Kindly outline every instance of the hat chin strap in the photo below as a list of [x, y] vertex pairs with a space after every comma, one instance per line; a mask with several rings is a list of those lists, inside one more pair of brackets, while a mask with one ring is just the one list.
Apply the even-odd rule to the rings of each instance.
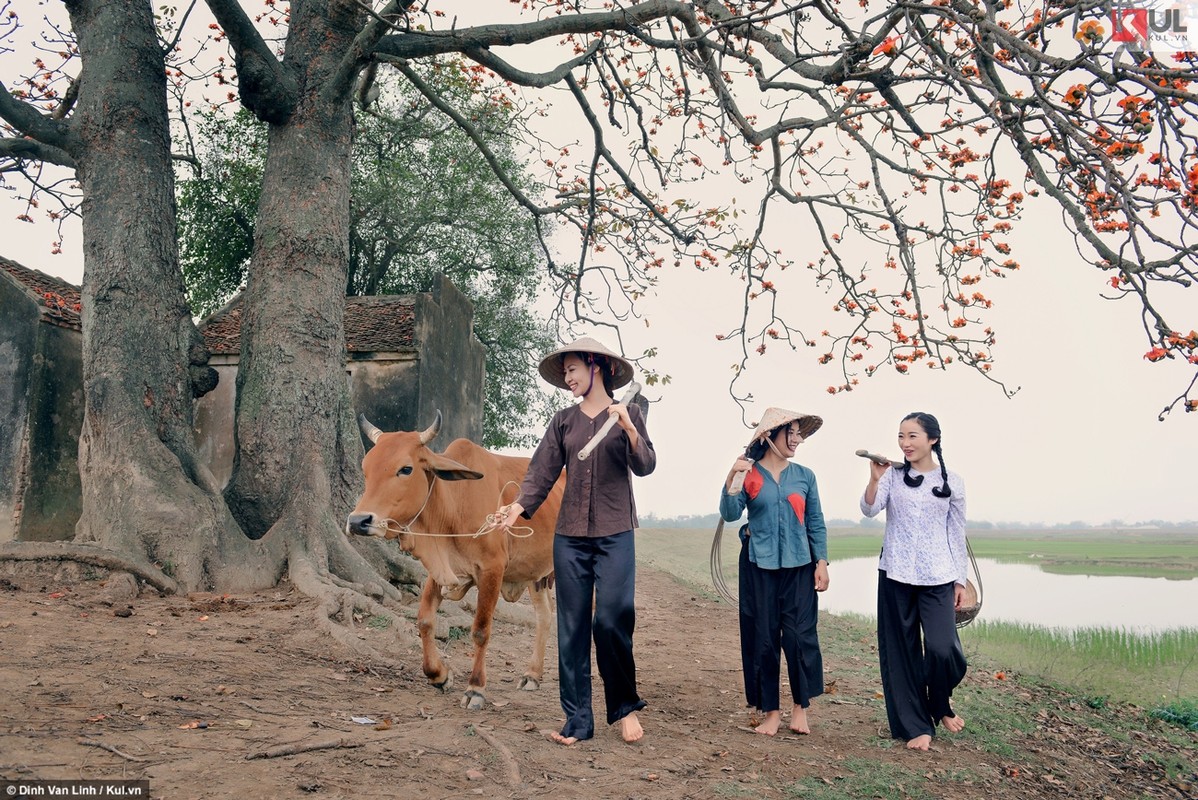
[[[768, 448], [776, 455], [783, 460], [787, 460], [787, 456], [783, 455], [774, 443], [772, 438], [767, 436], [766, 441]], [[800, 433], [799, 440], [800, 445], [805, 440]]]

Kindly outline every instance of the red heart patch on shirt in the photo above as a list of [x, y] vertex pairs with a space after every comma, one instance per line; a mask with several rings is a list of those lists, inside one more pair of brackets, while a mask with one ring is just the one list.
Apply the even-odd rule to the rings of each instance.
[[805, 510], [806, 502], [805, 497], [799, 494], [790, 494], [787, 499], [795, 512], [798, 519], [801, 523], [805, 524]]

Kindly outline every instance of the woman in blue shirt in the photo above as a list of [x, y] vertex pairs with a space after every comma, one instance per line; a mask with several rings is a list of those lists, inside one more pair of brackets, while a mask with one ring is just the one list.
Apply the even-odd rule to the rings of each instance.
[[[816, 593], [828, 588], [827, 533], [814, 474], [809, 468], [789, 461], [798, 445], [822, 426], [822, 418], [770, 407], [759, 424], [744, 458], [736, 460], [721, 493], [720, 514], [727, 521], [735, 521], [748, 508], [748, 525], [743, 529], [740, 574], [741, 645], [747, 703], [766, 713], [755, 732], [773, 736], [781, 725], [780, 690], [781, 653], [785, 653], [794, 704], [789, 728], [793, 733], [811, 733], [806, 711], [811, 699], [823, 693], [823, 667], [817, 632], [818, 602]], [[730, 494], [737, 473], [746, 473], [742, 490]]]

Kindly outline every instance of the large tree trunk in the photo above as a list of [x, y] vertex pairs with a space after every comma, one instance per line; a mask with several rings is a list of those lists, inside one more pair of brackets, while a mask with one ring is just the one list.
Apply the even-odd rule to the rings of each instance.
[[83, 345], [85, 408], [79, 455], [83, 492], [78, 538], [158, 565], [188, 590], [230, 582], [244, 586], [272, 584], [278, 576], [250, 551], [263, 551], [240, 532], [206, 469], [195, 458], [192, 428], [192, 380], [205, 381], [203, 348], [187, 307], [177, 254], [174, 201], [163, 55], [155, 33], [149, 0], [67, 0], [84, 67], [74, 123], [82, 143], [76, 156], [83, 197], [84, 280], [83, 285]]
[[353, 418], [345, 369], [344, 296], [348, 258], [350, 167], [353, 122], [350, 91], [326, 92], [331, 77], [360, 26], [360, 9], [353, 3], [293, 2], [284, 65], [300, 88], [294, 112], [272, 125], [242, 322], [236, 427], [237, 447], [233, 474], [225, 493], [231, 510], [250, 536], [286, 541], [292, 578], [311, 578], [330, 570], [352, 580], [373, 582], [378, 577], [349, 545], [343, 533], [344, 521], [361, 489], [362, 443]]

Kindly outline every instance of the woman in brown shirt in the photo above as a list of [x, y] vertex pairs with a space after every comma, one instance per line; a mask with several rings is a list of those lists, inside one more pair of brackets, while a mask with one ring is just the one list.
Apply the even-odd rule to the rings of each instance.
[[[590, 337], [584, 337], [543, 357], [539, 369], [544, 380], [583, 399], [555, 414], [533, 456], [516, 502], [502, 509], [505, 525], [514, 525], [519, 516], [532, 517], [565, 467], [566, 484], [556, 528], [554, 559], [557, 608], [560, 700], [567, 722], [553, 740], [566, 745], [594, 736], [594, 723], [591, 705], [591, 638], [595, 643], [596, 660], [603, 683], [608, 725], [619, 722], [624, 741], [637, 742], [644, 732], [635, 712], [646, 705], [637, 692], [633, 653], [635, 564], [634, 529], [638, 525], [630, 476], [646, 476], [654, 470], [657, 459], [639, 406], [613, 402], [612, 391], [632, 381], [632, 365]], [[612, 415], [618, 422], [586, 461], [578, 460], [578, 453]]]

